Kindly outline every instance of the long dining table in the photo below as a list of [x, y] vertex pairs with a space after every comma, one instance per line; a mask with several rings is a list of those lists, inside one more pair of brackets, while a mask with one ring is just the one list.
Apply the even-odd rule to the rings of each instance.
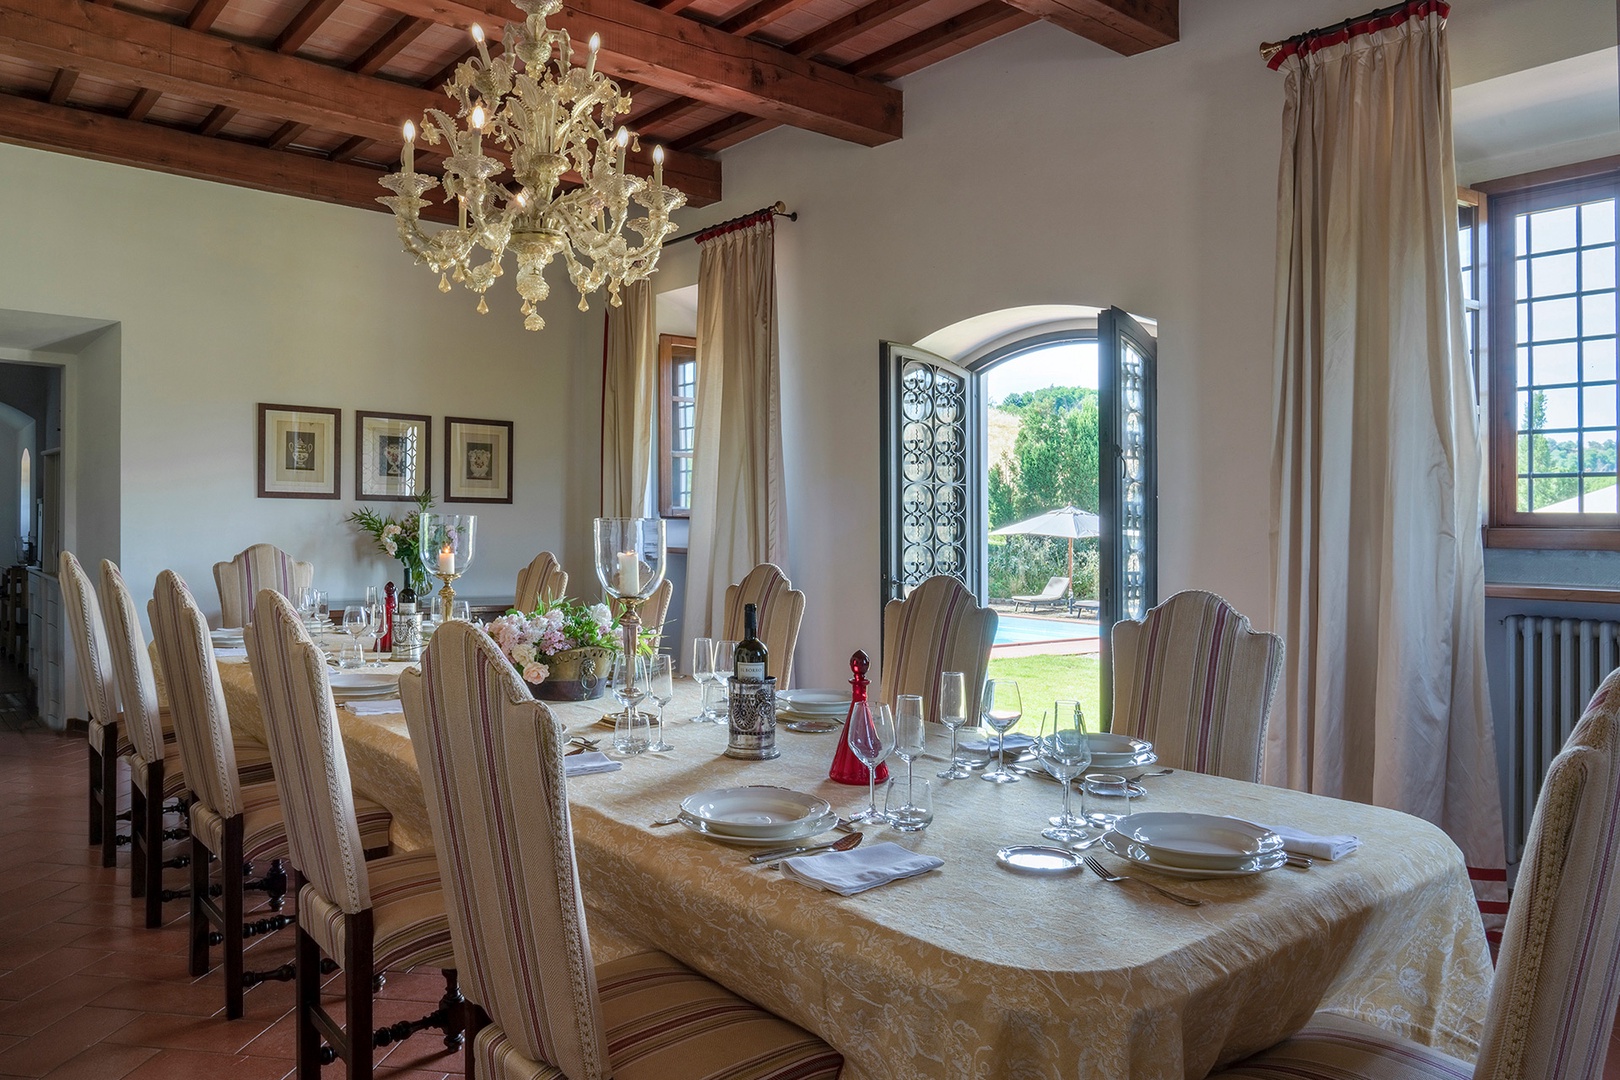
[[[942, 869], [848, 897], [820, 891], [747, 861], [749, 850], [715, 842], [677, 825], [657, 827], [690, 794], [714, 788], [766, 783], [820, 795], [845, 813], [864, 805], [868, 791], [827, 780], [837, 735], [778, 732], [779, 759], [749, 762], [725, 757], [726, 728], [686, 721], [697, 711], [697, 688], [683, 680], [667, 712], [673, 752], [625, 758], [622, 770], [572, 778], [567, 787], [592, 940], [656, 947], [830, 1042], [846, 1056], [845, 1078], [1195, 1078], [1287, 1037], [1321, 1007], [1354, 1016], [1468, 1060], [1475, 1055], [1492, 967], [1461, 853], [1438, 827], [1395, 811], [1185, 771], [1147, 779], [1136, 809], [1215, 812], [1322, 833], [1355, 833], [1364, 844], [1345, 859], [1238, 879], [1158, 881], [1206, 901], [1193, 909], [1131, 884], [1111, 884], [1083, 871], [1056, 877], [1022, 876], [997, 866], [998, 847], [1033, 842], [1059, 804], [1059, 786], [1034, 778], [1010, 785], [936, 780], [935, 818], [928, 830], [907, 835], [869, 826], [867, 842], [888, 840], [944, 860]], [[361, 715], [338, 708], [354, 790], [391, 810], [396, 849], [432, 845], [410, 733], [400, 712]], [[241, 656], [221, 656], [219, 668], [237, 738], [262, 744], [264, 731], [250, 671]], [[569, 732], [612, 738], [600, 719], [615, 706], [609, 699], [550, 706]], [[949, 749], [943, 732], [934, 732], [919, 768], [932, 778]], [[1116, 872], [1123, 860], [1092, 848]]]

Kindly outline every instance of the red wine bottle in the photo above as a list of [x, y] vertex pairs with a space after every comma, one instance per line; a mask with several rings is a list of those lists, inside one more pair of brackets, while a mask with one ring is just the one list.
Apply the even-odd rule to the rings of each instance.
[[763, 682], [767, 676], [768, 651], [757, 636], [757, 607], [753, 603], [744, 606], [744, 637], [736, 646], [734, 675], [738, 682]]

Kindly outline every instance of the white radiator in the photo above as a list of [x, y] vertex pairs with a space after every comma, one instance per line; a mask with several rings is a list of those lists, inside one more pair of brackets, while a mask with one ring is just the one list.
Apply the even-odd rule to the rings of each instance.
[[1528, 833], [1537, 795], [1548, 767], [1565, 742], [1602, 680], [1620, 664], [1620, 622], [1515, 615], [1506, 618], [1510, 714], [1508, 743], [1502, 750], [1506, 757], [1509, 786], [1505, 816], [1508, 861], [1518, 862]]

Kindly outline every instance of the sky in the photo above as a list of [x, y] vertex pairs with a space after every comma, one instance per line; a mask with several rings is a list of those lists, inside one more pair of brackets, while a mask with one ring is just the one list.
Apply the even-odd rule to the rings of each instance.
[[1063, 344], [1023, 353], [991, 369], [985, 376], [987, 397], [990, 405], [997, 405], [1009, 395], [1052, 386], [1081, 386], [1095, 389], [1097, 385], [1097, 347], [1095, 342]]

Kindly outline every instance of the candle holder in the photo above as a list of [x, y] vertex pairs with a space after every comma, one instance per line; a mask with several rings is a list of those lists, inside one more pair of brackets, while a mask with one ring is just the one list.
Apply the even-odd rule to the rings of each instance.
[[418, 548], [421, 564], [427, 573], [440, 579], [443, 584], [439, 593], [445, 620], [452, 609], [455, 593], [451, 583], [465, 573], [473, 558], [476, 530], [476, 515], [424, 513], [420, 515], [420, 542]]
[[653, 594], [663, 582], [666, 570], [665, 522], [660, 518], [596, 518], [594, 524], [595, 571], [606, 594], [621, 603], [620, 621], [625, 671], [634, 672], [640, 632], [639, 604]]

